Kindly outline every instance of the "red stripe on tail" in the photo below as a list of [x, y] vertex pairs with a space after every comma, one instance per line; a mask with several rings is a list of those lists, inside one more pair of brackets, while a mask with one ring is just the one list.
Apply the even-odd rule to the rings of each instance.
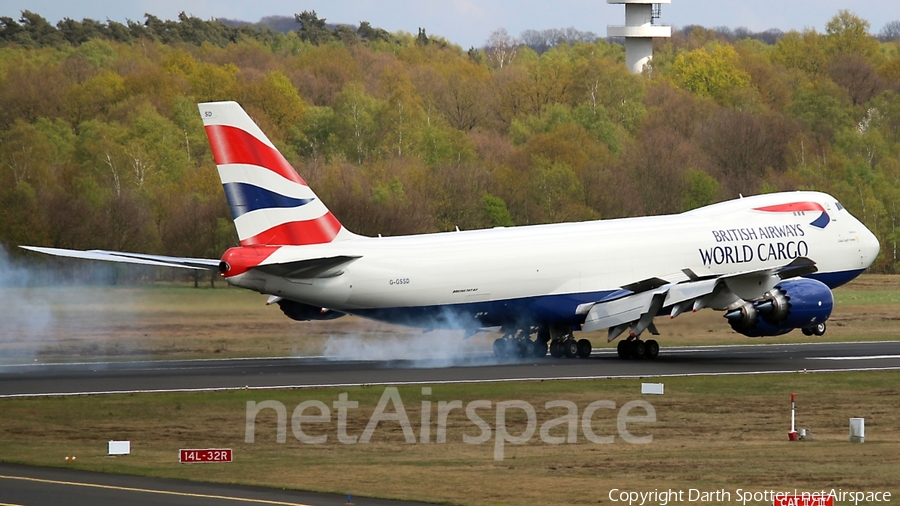
[[206, 129], [215, 160], [217, 165], [232, 164], [246, 164], [264, 167], [276, 173], [289, 180], [303, 185], [307, 185], [294, 169], [286, 160], [280, 152], [265, 144], [255, 137], [242, 129], [226, 125], [206, 125]]
[[240, 241], [242, 246], [265, 245], [300, 245], [319, 244], [331, 242], [337, 235], [342, 227], [336, 218], [329, 212], [321, 217], [313, 220], [289, 222], [271, 228], [257, 235]]

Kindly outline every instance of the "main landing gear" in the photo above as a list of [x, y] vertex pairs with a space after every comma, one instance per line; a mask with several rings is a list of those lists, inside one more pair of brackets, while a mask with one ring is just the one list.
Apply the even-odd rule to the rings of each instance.
[[590, 356], [592, 350], [592, 346], [589, 340], [585, 339], [575, 340], [571, 333], [566, 339], [552, 340], [549, 346], [551, 356], [555, 358], [586, 358]]
[[625, 359], [638, 359], [642, 358], [653, 359], [657, 358], [659, 351], [659, 345], [657, 341], [652, 339], [645, 342], [637, 338], [629, 338], [619, 342], [617, 346], [617, 352], [620, 358]]
[[531, 339], [532, 329], [518, 329], [507, 333], [493, 343], [493, 351], [495, 356], [499, 358], [537, 358], [546, 356], [549, 350], [550, 355], [555, 358], [585, 358], [590, 356], [592, 349], [590, 341], [586, 339], [575, 340], [571, 333], [561, 333], [551, 338], [551, 332], [547, 327], [537, 327], [535, 339]]
[[496, 357], [501, 358], [517, 358], [542, 357], [547, 354], [547, 344], [539, 341], [533, 341], [515, 336], [505, 336], [494, 341], [493, 346], [493, 352]]
[[821, 322], [811, 327], [805, 327], [801, 329], [803, 334], [807, 336], [821, 336], [825, 333], [827, 328], [825, 322]]
[[530, 329], [519, 329], [505, 333], [503, 337], [496, 339], [493, 344], [493, 352], [496, 357], [501, 358], [518, 358], [541, 357], [546, 356], [547, 352], [547, 341], [541, 339], [540, 331], [534, 340], [531, 339], [531, 334]]

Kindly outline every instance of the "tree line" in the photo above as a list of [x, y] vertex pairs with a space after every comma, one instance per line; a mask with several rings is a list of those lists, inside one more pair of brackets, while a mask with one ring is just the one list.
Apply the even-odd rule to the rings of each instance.
[[197, 101], [238, 100], [344, 224], [356, 233], [389, 235], [671, 213], [743, 195], [809, 188], [831, 193], [877, 234], [884, 248], [873, 271], [896, 272], [900, 206], [900, 41], [874, 37], [867, 21], [842, 10], [819, 32], [812, 29], [782, 33], [774, 42], [697, 27], [656, 41], [652, 68], [637, 76], [626, 71], [623, 47], [584, 32], [528, 33], [541, 52], [498, 29], [483, 48], [466, 50], [430, 33], [389, 33], [363, 22], [356, 26], [330, 25], [310, 11], [294, 16], [299, 28], [286, 34], [255, 25], [233, 26], [183, 15], [175, 22], [147, 16], [144, 24], [63, 20], [56, 27], [27, 11], [19, 22], [0, 17], [0, 242], [82, 249], [129, 250], [214, 258], [237, 241], [196, 105]]

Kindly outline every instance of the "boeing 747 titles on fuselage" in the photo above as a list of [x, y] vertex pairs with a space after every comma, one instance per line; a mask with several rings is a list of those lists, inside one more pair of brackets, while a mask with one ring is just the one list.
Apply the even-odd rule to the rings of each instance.
[[624, 335], [616, 350], [622, 358], [658, 356], [658, 341], [641, 339], [646, 333], [658, 335], [653, 319], [707, 308], [722, 311], [733, 330], [750, 337], [773, 336], [799, 329], [809, 335], [824, 333], [833, 305], [832, 289], [855, 278], [872, 264], [880, 249], [876, 237], [832, 197], [820, 192], [788, 192], [741, 198], [671, 215], [376, 238], [359, 236], [345, 229], [237, 102], [200, 103], [199, 107], [241, 244], [226, 251], [221, 259], [195, 259], [110, 251], [80, 251], [38, 247], [26, 248], [60, 256], [198, 269], [218, 269], [229, 284], [266, 294], [290, 318], [301, 321], [329, 319], [350, 315], [423, 328], [457, 328], [473, 333], [499, 328], [503, 335], [493, 343], [497, 356], [588, 357], [592, 343], [574, 338], [574, 332], [606, 329], [609, 342]]

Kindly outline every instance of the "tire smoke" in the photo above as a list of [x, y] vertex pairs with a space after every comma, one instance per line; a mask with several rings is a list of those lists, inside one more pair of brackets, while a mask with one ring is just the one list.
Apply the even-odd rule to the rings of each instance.
[[324, 344], [323, 355], [327, 360], [358, 361], [380, 361], [393, 362], [390, 367], [423, 368], [434, 368], [493, 365], [500, 361], [492, 354], [490, 346], [496, 336], [492, 334], [480, 334], [468, 339], [463, 339], [463, 331], [436, 331], [431, 332], [386, 338], [382, 337], [355, 335], [329, 337]]

